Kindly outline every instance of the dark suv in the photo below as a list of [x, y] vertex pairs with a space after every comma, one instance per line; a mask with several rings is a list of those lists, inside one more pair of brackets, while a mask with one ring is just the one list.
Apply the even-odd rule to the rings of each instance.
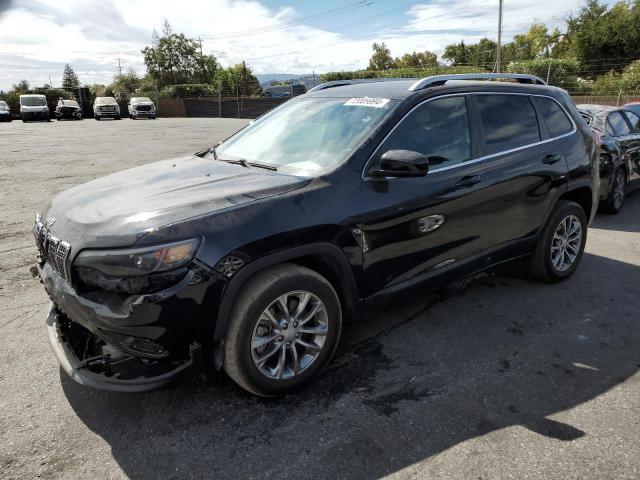
[[[419, 80], [351, 81], [326, 83], [276, 108], [215, 147], [197, 154], [138, 167], [81, 185], [59, 194], [36, 220], [34, 233], [40, 252], [38, 270], [53, 303], [46, 323], [53, 348], [64, 370], [80, 383], [109, 390], [140, 391], [160, 386], [197, 361], [212, 369], [223, 369], [242, 387], [258, 395], [282, 395], [300, 388], [317, 376], [333, 355], [344, 321], [374, 310], [401, 291], [426, 288], [518, 258], [526, 258], [532, 275], [544, 281], [557, 282], [573, 274], [582, 256], [589, 223], [597, 207], [599, 181], [595, 140], [567, 94], [530, 75], [483, 75], [435, 76]], [[478, 81], [507, 77], [517, 82]]]

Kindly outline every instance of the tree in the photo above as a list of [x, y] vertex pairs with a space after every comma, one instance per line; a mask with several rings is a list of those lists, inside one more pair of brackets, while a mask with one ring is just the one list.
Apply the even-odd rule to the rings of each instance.
[[443, 52], [442, 58], [449, 61], [454, 65], [468, 65], [470, 57], [469, 55], [470, 53], [463, 40], [458, 44], [451, 44], [445, 47], [444, 54]]
[[13, 86], [13, 91], [17, 93], [22, 93], [20, 94], [27, 93], [30, 89], [30, 85], [28, 81], [26, 80], [22, 80], [15, 84]]
[[165, 20], [161, 36], [154, 30], [152, 38], [152, 46], [145, 47], [142, 51], [147, 71], [158, 83], [159, 87], [176, 84], [199, 83], [211, 82], [215, 75], [218, 65], [214, 55], [202, 55], [201, 46], [197, 41], [186, 37], [183, 33], [178, 34], [174, 33], [170, 24]]
[[111, 88], [113, 91], [115, 93], [127, 95], [135, 92], [140, 86], [141, 81], [134, 69], [129, 68], [126, 73], [116, 75], [112, 84], [111, 83]]
[[395, 64], [392, 56], [391, 55], [390, 51], [383, 41], [381, 44], [374, 43], [372, 47], [374, 52], [371, 57], [369, 61], [369, 70], [385, 70], [394, 68]]
[[419, 52], [414, 52], [410, 54], [409, 53], [405, 54], [401, 57], [396, 58], [394, 63], [396, 68], [423, 68], [434, 67], [438, 65], [437, 56], [435, 53], [429, 51]]
[[583, 74], [590, 77], [596, 76], [610, 69], [620, 72], [632, 59], [640, 57], [640, 41], [638, 41], [638, 31], [640, 27], [640, 1], [636, 0], [632, 2], [619, 1], [609, 8], [596, 0], [589, 0], [576, 16], [571, 16], [567, 22], [567, 37], [569, 44], [567, 55], [573, 56], [583, 63], [585, 68]]
[[245, 63], [241, 63], [224, 69], [218, 69], [215, 80], [215, 84], [220, 86], [223, 95], [237, 95], [244, 96], [259, 95], [261, 91], [259, 82], [253, 73], [250, 67], [246, 67]]
[[78, 88], [80, 85], [78, 78], [74, 71], [69, 64], [66, 64], [64, 68], [62, 84], [62, 88]]

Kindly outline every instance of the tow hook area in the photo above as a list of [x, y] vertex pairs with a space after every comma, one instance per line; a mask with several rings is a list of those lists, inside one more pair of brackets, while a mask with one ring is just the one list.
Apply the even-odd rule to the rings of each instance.
[[[134, 392], [150, 390], [166, 384], [192, 365], [200, 346], [196, 344], [191, 345], [188, 358], [183, 360], [164, 358], [146, 358], [132, 355], [107, 342], [79, 324], [71, 321], [52, 304], [46, 323], [49, 339], [53, 350], [62, 368], [77, 382], [91, 387], [109, 390]], [[144, 339], [134, 339], [139, 343]]]

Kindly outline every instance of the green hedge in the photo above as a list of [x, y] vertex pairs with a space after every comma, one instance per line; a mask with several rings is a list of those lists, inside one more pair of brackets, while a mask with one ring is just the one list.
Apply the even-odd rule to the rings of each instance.
[[217, 89], [214, 85], [206, 84], [182, 84], [178, 85], [170, 85], [165, 87], [160, 90], [160, 97], [190, 97], [211, 96], [215, 96], [219, 93]]
[[421, 68], [406, 68], [383, 70], [366, 70], [348, 71], [330, 72], [320, 75], [320, 81], [325, 82], [341, 80], [381, 78], [420, 78], [433, 75], [464, 73], [474, 73], [483, 72], [487, 71], [479, 67], [459, 66], [437, 66], [439, 67]]
[[506, 67], [506, 71], [512, 73], [524, 73], [536, 75], [545, 80], [549, 77], [549, 84], [562, 88], [572, 93], [581, 93], [586, 87], [580, 78], [581, 66], [580, 62], [575, 59], [553, 59], [541, 58], [532, 60], [510, 62]]

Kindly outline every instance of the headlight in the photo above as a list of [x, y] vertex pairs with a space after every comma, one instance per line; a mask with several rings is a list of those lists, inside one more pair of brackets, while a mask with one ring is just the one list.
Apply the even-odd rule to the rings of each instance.
[[150, 247], [112, 250], [83, 250], [74, 261], [74, 266], [90, 268], [109, 276], [122, 277], [140, 276], [177, 269], [189, 263], [194, 257], [199, 241], [195, 239]]

